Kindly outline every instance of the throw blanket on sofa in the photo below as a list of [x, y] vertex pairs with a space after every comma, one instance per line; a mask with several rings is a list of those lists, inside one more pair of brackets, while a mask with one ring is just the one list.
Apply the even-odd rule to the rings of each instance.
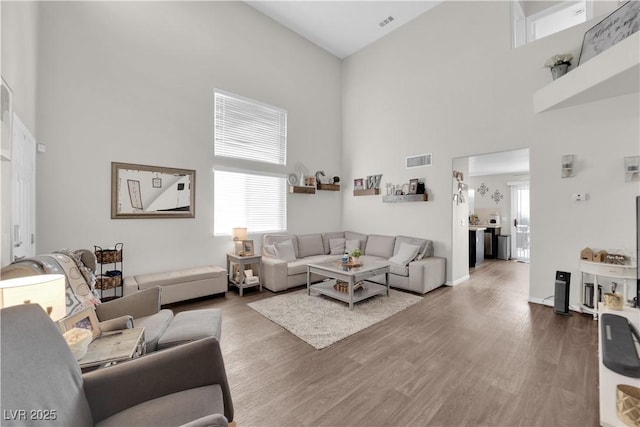
[[37, 264], [45, 274], [61, 274], [65, 275], [66, 281], [66, 314], [69, 315], [79, 312], [88, 307], [94, 307], [101, 303], [93, 286], [88, 284], [92, 282], [86, 280], [78, 264], [79, 258], [70, 256], [60, 253], [55, 253], [50, 255], [43, 255], [22, 259], [15, 263], [30, 262]]

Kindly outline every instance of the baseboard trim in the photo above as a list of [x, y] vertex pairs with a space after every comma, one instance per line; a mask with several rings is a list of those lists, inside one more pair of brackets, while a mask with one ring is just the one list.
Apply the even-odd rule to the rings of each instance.
[[[543, 299], [539, 298], [532, 297], [528, 297], [528, 302], [547, 306], [552, 307], [554, 307], [553, 297]], [[583, 313], [582, 309], [572, 304], [569, 304], [569, 310], [572, 311], [579, 313]]]
[[470, 275], [468, 274], [464, 276], [452, 282], [453, 281], [448, 281], [444, 284], [447, 286], [455, 286], [461, 283], [470, 279]]
[[544, 305], [551, 307], [553, 307], [553, 298], [548, 298], [544, 299], [533, 297], [529, 297], [527, 302], [534, 303]]

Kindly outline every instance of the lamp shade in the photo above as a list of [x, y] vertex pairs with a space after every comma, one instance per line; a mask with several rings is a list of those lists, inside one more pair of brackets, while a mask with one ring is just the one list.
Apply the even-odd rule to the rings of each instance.
[[18, 305], [26, 303], [37, 303], [49, 314], [52, 320], [58, 320], [66, 316], [65, 276], [61, 274], [48, 274], [22, 277], [4, 280], [0, 281], [0, 308]]
[[232, 236], [234, 241], [238, 241], [247, 240], [247, 228], [232, 228]]

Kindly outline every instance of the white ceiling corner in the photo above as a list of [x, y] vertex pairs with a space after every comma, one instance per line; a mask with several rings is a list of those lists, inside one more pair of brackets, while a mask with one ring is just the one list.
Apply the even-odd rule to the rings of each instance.
[[[245, 3], [341, 59], [345, 58], [403, 25], [442, 2], [425, 0], [411, 1], [259, 1], [245, 1]], [[390, 16], [394, 19], [383, 27], [378, 24]]]

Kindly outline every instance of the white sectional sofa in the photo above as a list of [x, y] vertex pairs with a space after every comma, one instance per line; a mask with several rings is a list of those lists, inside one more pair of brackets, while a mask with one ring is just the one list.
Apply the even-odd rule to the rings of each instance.
[[[446, 258], [433, 256], [433, 244], [431, 240], [405, 236], [367, 235], [349, 231], [299, 235], [264, 235], [263, 242], [262, 273], [263, 286], [275, 292], [306, 284], [307, 263], [339, 260], [344, 252], [357, 245], [363, 253], [362, 259], [365, 263], [369, 260], [390, 260], [389, 283], [393, 287], [424, 294], [444, 284], [446, 279]], [[384, 276], [372, 278], [372, 280], [384, 283]], [[312, 275], [312, 281], [323, 280], [321, 276]], [[344, 241], [344, 247], [339, 245]], [[411, 256], [414, 250], [416, 255]]]

